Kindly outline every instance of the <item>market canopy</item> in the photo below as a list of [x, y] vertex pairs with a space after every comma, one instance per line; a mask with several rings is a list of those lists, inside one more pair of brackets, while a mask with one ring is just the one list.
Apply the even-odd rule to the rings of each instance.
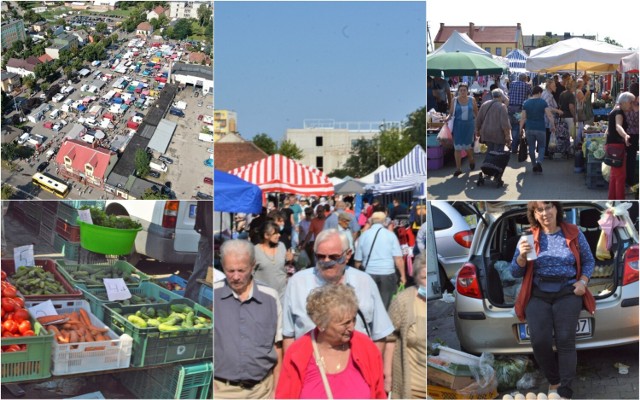
[[636, 50], [636, 52], [622, 58], [620, 62], [620, 72], [627, 73], [638, 73], [639, 69], [639, 54]]
[[392, 166], [381, 172], [375, 175], [375, 184], [366, 186], [366, 189], [371, 189], [375, 194], [420, 189], [423, 190], [421, 186], [425, 184], [426, 180], [427, 163], [425, 150], [420, 145], [416, 145], [405, 157]]
[[380, 172], [385, 170], [388, 168], [384, 165], [380, 165], [374, 171], [367, 175], [363, 177], [358, 179], [358, 181], [359, 181], [366, 184], [371, 184], [375, 183], [375, 175]]
[[522, 73], [526, 72], [526, 62], [528, 55], [523, 51], [519, 49], [514, 49], [505, 56], [508, 61], [508, 66], [510, 71], [514, 73]]
[[437, 49], [433, 51], [430, 55], [455, 52], [473, 53], [486, 56], [492, 58], [492, 54], [483, 49], [470, 39], [466, 33], [460, 33], [454, 30], [445, 43]]
[[275, 154], [268, 157], [238, 168], [231, 170], [230, 173], [259, 186], [263, 192], [278, 192], [300, 194], [305, 195], [328, 196], [334, 194], [334, 189], [333, 185], [322, 171], [315, 168], [304, 165], [279, 154]]
[[221, 212], [246, 213], [253, 213], [257, 214], [261, 212], [262, 204], [262, 192], [258, 186], [245, 181], [233, 175], [218, 170], [214, 170], [214, 182], [215, 186], [214, 195], [214, 210]]
[[353, 179], [352, 180], [348, 180], [339, 184], [335, 185], [334, 189], [336, 194], [361, 194], [365, 192], [365, 184]]
[[579, 71], [598, 72], [614, 72], [618, 67], [622, 58], [636, 52], [633, 50], [628, 50], [607, 43], [581, 38], [572, 38], [566, 40], [560, 41], [548, 46], [532, 50], [530, 55], [526, 61], [526, 69], [530, 71], [539, 72]]
[[427, 56], [427, 73], [431, 76], [467, 76], [484, 75], [501, 74], [506, 70], [505, 66], [499, 62], [483, 55], [474, 53], [454, 52], [446, 53], [432, 54]]

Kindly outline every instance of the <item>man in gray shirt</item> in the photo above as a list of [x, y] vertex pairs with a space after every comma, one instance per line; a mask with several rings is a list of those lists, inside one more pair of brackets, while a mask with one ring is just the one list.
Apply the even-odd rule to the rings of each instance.
[[255, 264], [254, 246], [250, 242], [243, 240], [228, 240], [220, 248], [222, 266], [226, 279], [214, 284], [214, 361], [215, 365], [214, 394], [215, 398], [237, 399], [272, 398], [282, 359], [282, 310], [277, 291], [254, 281], [252, 274]]

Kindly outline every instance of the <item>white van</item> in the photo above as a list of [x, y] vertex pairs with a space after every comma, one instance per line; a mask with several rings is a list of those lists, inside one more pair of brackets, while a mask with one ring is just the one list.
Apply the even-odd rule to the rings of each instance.
[[58, 109], [54, 109], [50, 114], [50, 119], [55, 119], [59, 116], [60, 112], [60, 110]]
[[211, 202], [161, 200], [151, 201], [129, 200], [108, 200], [105, 206], [106, 214], [113, 215], [127, 216], [142, 224], [142, 230], [136, 235], [134, 252], [130, 258], [131, 262], [138, 257], [143, 256], [163, 262], [185, 264], [194, 263], [198, 248], [198, 243], [200, 236], [194, 229], [195, 224], [196, 208], [202, 206], [212, 206]]

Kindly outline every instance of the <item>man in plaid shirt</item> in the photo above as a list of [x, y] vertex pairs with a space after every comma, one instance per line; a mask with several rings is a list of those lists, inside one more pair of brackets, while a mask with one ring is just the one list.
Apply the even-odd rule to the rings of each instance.
[[523, 73], [519, 75], [519, 80], [511, 84], [509, 90], [509, 104], [508, 108], [511, 125], [511, 131], [512, 137], [511, 150], [514, 155], [517, 151], [520, 139], [520, 134], [519, 121], [515, 118], [514, 114], [521, 112], [523, 103], [531, 96], [532, 88], [527, 82], [527, 75]]

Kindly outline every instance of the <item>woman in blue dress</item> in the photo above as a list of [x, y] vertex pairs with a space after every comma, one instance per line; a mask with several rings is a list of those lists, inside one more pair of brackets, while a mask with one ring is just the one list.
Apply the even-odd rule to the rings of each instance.
[[453, 175], [456, 177], [462, 174], [461, 166], [462, 156], [461, 154], [464, 149], [469, 160], [469, 165], [471, 172], [475, 167], [475, 163], [473, 149], [475, 137], [477, 133], [475, 130], [475, 121], [478, 111], [477, 104], [473, 96], [469, 97], [469, 89], [467, 83], [460, 83], [458, 87], [458, 94], [452, 102], [447, 121], [454, 117], [453, 131], [454, 153], [456, 165], [456, 170]]

